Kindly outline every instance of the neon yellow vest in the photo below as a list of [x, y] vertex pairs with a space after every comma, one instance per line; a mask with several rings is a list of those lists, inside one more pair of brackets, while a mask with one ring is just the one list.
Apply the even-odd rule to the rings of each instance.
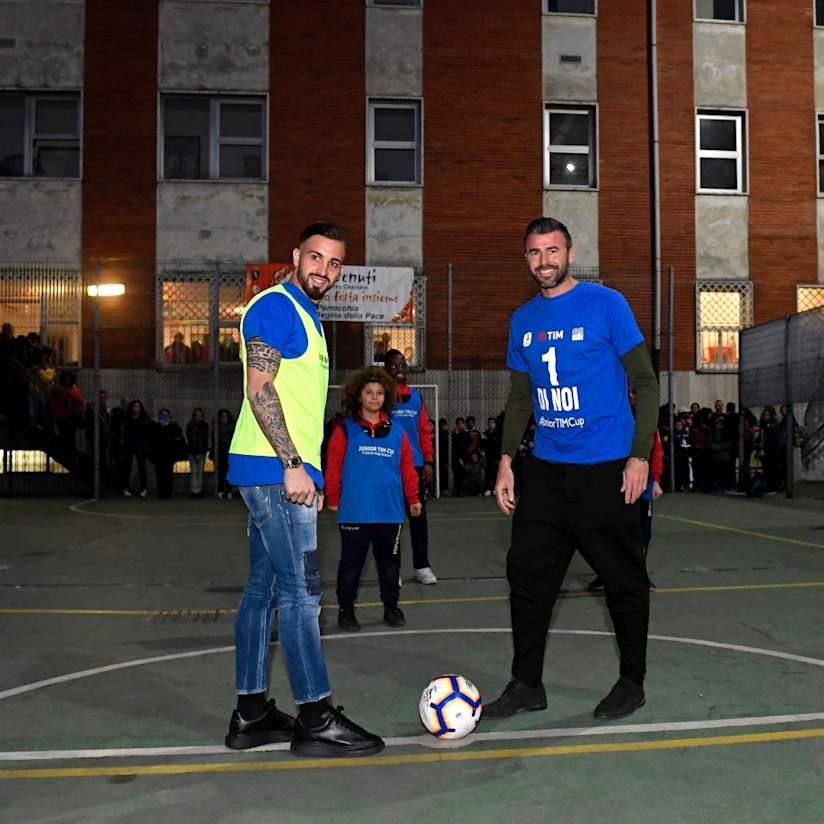
[[[329, 373], [328, 357], [325, 336], [317, 328], [313, 319], [284, 287], [279, 284], [258, 294], [249, 302], [243, 314], [257, 301], [274, 291], [286, 295], [293, 305], [304, 327], [308, 343], [306, 351], [298, 358], [282, 359], [273, 383], [282, 407], [287, 429], [300, 457], [319, 471], [321, 464], [320, 456]], [[275, 458], [277, 454], [260, 427], [247, 398], [246, 345], [241, 319], [241, 344], [240, 353], [243, 370], [243, 401], [230, 448], [231, 453]]]

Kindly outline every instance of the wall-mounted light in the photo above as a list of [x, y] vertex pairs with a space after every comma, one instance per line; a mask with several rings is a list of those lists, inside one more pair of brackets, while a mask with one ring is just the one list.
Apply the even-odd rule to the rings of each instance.
[[573, 162], [568, 162], [565, 167], [567, 171], [571, 173], [575, 171], [576, 170], [576, 166]]
[[95, 284], [91, 284], [87, 285], [87, 293], [89, 297], [103, 297], [119, 296], [125, 294], [125, 285], [121, 283], [106, 283], [99, 286]]

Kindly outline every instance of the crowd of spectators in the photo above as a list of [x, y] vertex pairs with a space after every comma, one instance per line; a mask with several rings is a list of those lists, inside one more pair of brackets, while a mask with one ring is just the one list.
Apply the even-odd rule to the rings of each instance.
[[[662, 407], [658, 430], [664, 447], [664, 471], [661, 483], [665, 491], [723, 494], [733, 492], [755, 495], [778, 492], [784, 488], [786, 468], [787, 424], [788, 408], [783, 403], [777, 412], [773, 406], [764, 406], [758, 418], [748, 409], [737, 411], [735, 403], [719, 400], [711, 407], [702, 407], [696, 402], [667, 416], [667, 406]], [[670, 438], [672, 447], [674, 473], [670, 471]], [[798, 437], [799, 427], [792, 421], [794, 437]], [[670, 491], [672, 475], [675, 485]]]
[[[202, 408], [196, 406], [184, 428], [177, 423], [168, 408], [160, 408], [152, 418], [141, 400], [121, 398], [117, 406], [110, 408], [107, 390], [100, 390], [97, 400], [86, 403], [74, 371], [56, 369], [54, 351], [43, 346], [37, 333], [15, 336], [11, 324], [3, 324], [0, 341], [0, 409], [13, 436], [24, 439], [31, 447], [44, 449], [60, 463], [87, 479], [92, 475], [97, 451], [102, 489], [124, 496], [146, 498], [149, 493], [148, 463], [153, 466], [158, 498], [172, 497], [175, 463], [188, 460], [190, 471], [190, 497], [199, 498], [205, 495], [204, 471], [207, 455], [216, 465], [216, 484], [219, 498], [233, 498], [233, 490], [226, 480], [229, 448], [234, 430], [234, 418], [228, 409], [219, 409], [216, 422], [209, 423]], [[97, 450], [95, 446], [95, 417], [97, 421]], [[137, 484], [131, 482], [135, 471]]]

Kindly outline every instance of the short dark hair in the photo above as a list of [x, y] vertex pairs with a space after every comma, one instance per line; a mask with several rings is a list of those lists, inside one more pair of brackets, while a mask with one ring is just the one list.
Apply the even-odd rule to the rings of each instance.
[[392, 357], [399, 356], [405, 359], [405, 357], [401, 351], [393, 348], [386, 351], [383, 356], [383, 363], [385, 366]]
[[301, 232], [299, 239], [299, 245], [306, 241], [310, 237], [316, 235], [320, 235], [327, 238], [345, 243], [346, 239], [343, 231], [338, 225], [331, 222], [323, 221], [318, 221], [310, 224]]
[[573, 246], [571, 235], [569, 231], [565, 225], [556, 219], [551, 217], [541, 217], [530, 222], [526, 228], [524, 236], [524, 245], [526, 249], [526, 241], [530, 234], [549, 234], [553, 232], [561, 232], [565, 237], [568, 249]]

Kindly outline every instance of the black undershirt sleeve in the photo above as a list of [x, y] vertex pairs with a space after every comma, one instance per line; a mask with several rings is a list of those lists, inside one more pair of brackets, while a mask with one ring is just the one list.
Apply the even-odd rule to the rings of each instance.
[[652, 449], [654, 432], [657, 426], [659, 403], [659, 387], [650, 356], [645, 343], [641, 342], [635, 347], [624, 354], [621, 359], [628, 377], [629, 385], [635, 391], [636, 401], [635, 429], [630, 456], [649, 459]]
[[502, 453], [514, 457], [517, 453], [523, 434], [533, 410], [532, 393], [528, 373], [510, 370], [510, 391], [505, 407], [504, 423], [502, 439]]

